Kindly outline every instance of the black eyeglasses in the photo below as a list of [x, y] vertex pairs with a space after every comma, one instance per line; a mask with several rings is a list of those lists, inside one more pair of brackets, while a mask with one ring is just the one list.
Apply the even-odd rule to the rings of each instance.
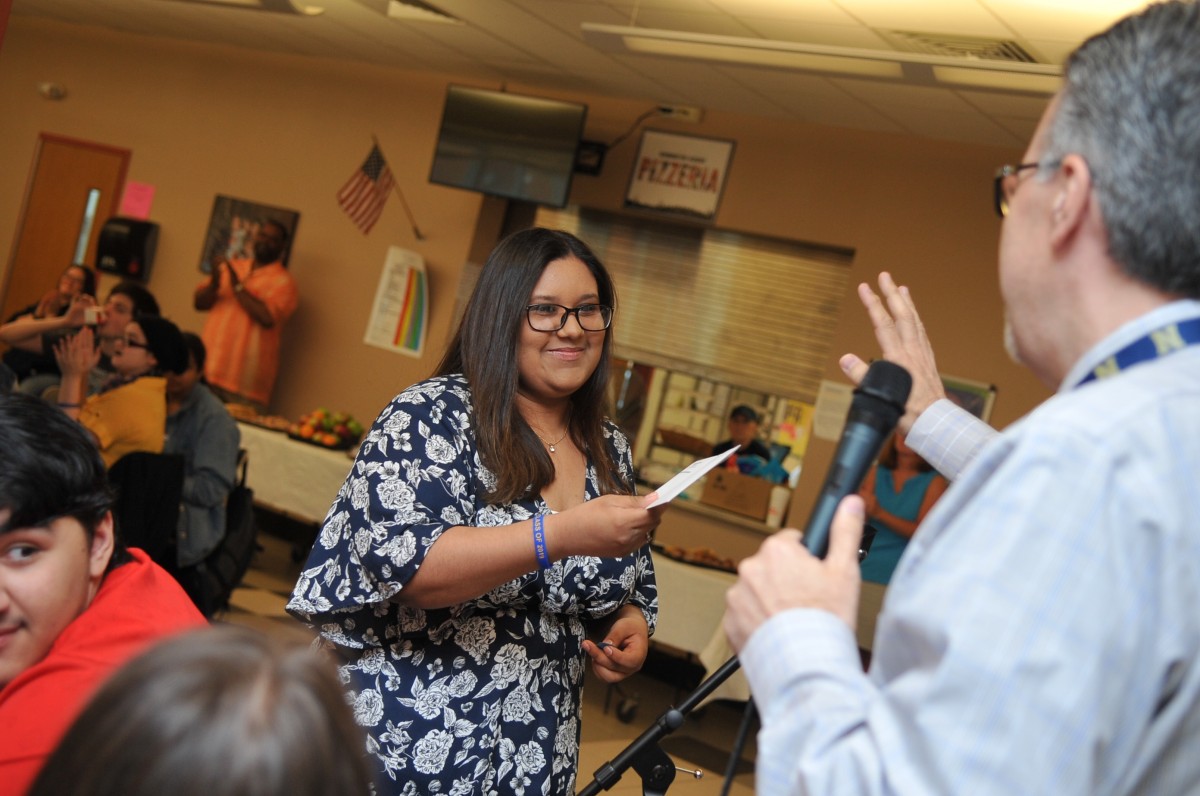
[[1021, 171], [1042, 167], [1047, 168], [1057, 168], [1061, 163], [1061, 159], [1041, 162], [1033, 162], [1014, 165], [1003, 165], [997, 172], [994, 179], [994, 208], [999, 218], [1004, 218], [1008, 215], [1010, 199], [1014, 193], [1019, 182], [1016, 178]]
[[125, 347], [139, 348], [148, 350], [150, 346], [146, 343], [133, 340], [126, 337], [116, 339], [123, 341], [122, 342]]
[[574, 315], [580, 327], [586, 331], [601, 331], [610, 327], [613, 313], [612, 307], [600, 304], [585, 304], [572, 308], [557, 304], [533, 304], [528, 306], [526, 312], [529, 325], [533, 330], [543, 332], [554, 332], [563, 328], [569, 316]]

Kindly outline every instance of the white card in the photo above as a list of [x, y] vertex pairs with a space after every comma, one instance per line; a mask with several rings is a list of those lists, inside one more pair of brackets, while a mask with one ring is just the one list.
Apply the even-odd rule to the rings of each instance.
[[693, 462], [655, 490], [658, 495], [657, 499], [646, 508], [649, 508], [667, 503], [713, 468], [727, 459], [737, 451], [740, 446], [736, 446], [722, 453]]

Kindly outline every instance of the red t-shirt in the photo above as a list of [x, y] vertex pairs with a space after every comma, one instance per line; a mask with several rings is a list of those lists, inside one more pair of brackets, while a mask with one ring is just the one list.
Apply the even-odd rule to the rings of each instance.
[[176, 581], [140, 550], [132, 549], [133, 560], [108, 573], [91, 605], [60, 634], [44, 659], [22, 672], [0, 691], [0, 796], [23, 794], [32, 783], [41, 766], [96, 689], [117, 668], [156, 641], [180, 631], [205, 624], [205, 620]]

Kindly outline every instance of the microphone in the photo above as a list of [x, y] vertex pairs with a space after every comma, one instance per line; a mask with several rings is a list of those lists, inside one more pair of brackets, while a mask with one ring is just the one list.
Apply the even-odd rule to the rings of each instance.
[[802, 543], [813, 555], [823, 558], [827, 552], [830, 527], [837, 507], [842, 498], [857, 491], [869, 467], [878, 455], [884, 441], [893, 430], [901, 416], [912, 386], [912, 378], [906, 369], [892, 362], [881, 360], [872, 363], [854, 394], [840, 441], [824, 484], [804, 529]]

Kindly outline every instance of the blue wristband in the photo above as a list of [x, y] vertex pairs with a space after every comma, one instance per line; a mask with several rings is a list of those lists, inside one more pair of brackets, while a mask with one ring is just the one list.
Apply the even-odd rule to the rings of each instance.
[[540, 567], [544, 569], [549, 568], [552, 563], [549, 557], [545, 538], [544, 519], [544, 515], [535, 515], [532, 521], [534, 548], [537, 561]]

